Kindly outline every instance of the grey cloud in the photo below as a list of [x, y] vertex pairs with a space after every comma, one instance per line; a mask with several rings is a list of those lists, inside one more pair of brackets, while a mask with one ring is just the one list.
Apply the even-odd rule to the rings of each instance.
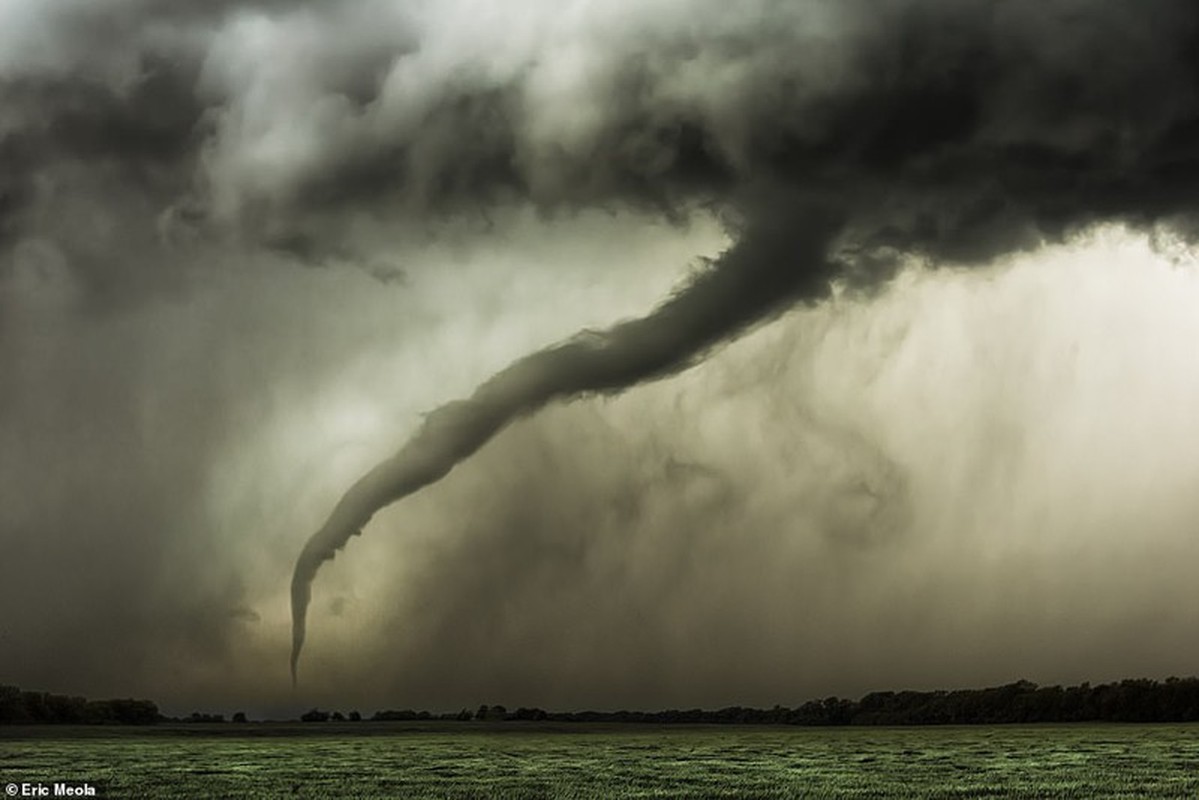
[[[5, 544], [35, 565], [7, 606], [13, 608], [60, 559], [72, 566], [85, 552], [140, 587], [112, 594], [111, 616], [79, 626], [172, 641], [228, 665], [241, 629], [261, 630], [260, 647], [284, 646], [277, 616], [246, 571], [278, 584], [295, 543], [248, 499], [237, 507], [258, 532], [235, 544], [210, 502], [223, 469], [244, 452], [247, 484], [307, 469], [346, 480], [386, 453], [414, 396], [434, 409], [490, 370], [501, 370], [480, 392], [516, 385], [542, 388], [504, 407], [520, 416], [553, 396], [614, 391], [624, 384], [674, 374], [795, 303], [826, 302], [832, 285], [871, 290], [878, 296], [909, 257], [979, 265], [1113, 220], [1154, 232], [1194, 233], [1199, 20], [1192, 4], [1171, 0], [1112, 2], [683, 2], [579, 4], [175, 2], [8, 3], [0, 43], [0, 367], [16, 388], [0, 394], [3, 471], [14, 488], [51, 474], [42, 490], [18, 490], [1, 520]], [[812, 448], [845, 453], [805, 494], [813, 510], [802, 534], [826, 543], [830, 559], [863, 557], [934, 512], [910, 500], [923, 489], [904, 457], [919, 449], [811, 418], [790, 421], [826, 431]], [[395, 423], [373, 429], [350, 470], [344, 433], [319, 466], [289, 465], [290, 450], [254, 439], [320, 391], [360, 382], [396, 391]], [[661, 219], [656, 237], [684, 239], [698, 218], [718, 220], [733, 242], [686, 255], [712, 259], [644, 319], [643, 284], [668, 285], [646, 259], [625, 265], [625, 232]], [[727, 463], [705, 478], [687, 469], [641, 475], [647, 486], [690, 497], [712, 513], [756, 513]], [[443, 338], [435, 375], [388, 383], [384, 337], [410, 348], [458, 312], [462, 322]], [[528, 242], [560, 229], [609, 239], [609, 264], [565, 253], [554, 265], [513, 266], [512, 255], [540, 255]], [[554, 272], [586, 285], [620, 281], [625, 302], [582, 304], [520, 294], [521, 285], [563, 287]], [[491, 499], [504, 523], [495, 538], [520, 564], [521, 513], [534, 539], [554, 521]], [[447, 614], [425, 617], [421, 634], [437, 645], [477, 598], [430, 591]], [[37, 615], [6, 630], [43, 644], [42, 666], [73, 641], [67, 625], [38, 640]], [[605, 341], [622, 362], [592, 381], [569, 358]], [[460, 252], [495, 244], [495, 308], [478, 299], [488, 278]], [[337, 527], [330, 547], [398, 492], [386, 489]], [[479, 336], [502, 318], [531, 357]], [[561, 305], [557, 322], [513, 321], [512, 308]], [[153, 577], [202, 562], [193, 585], [160, 586]], [[478, 448], [505, 420], [488, 421], [456, 455]], [[472, 570], [467, 553], [449, 547], [444, 571]], [[616, 222], [599, 233], [579, 222], [598, 208]], [[619, 493], [634, 519], [648, 506], [631, 487]], [[521, 449], [509, 431], [478, 454]], [[104, 595], [112, 587], [92, 576], [75, 597]], [[225, 612], [252, 607], [263, 621], [247, 627]], [[602, 332], [538, 350], [582, 326]], [[536, 220], [503, 242], [502, 230], [531, 213]], [[700, 637], [699, 623], [678, 608], [679, 626]], [[458, 420], [464, 405], [450, 405], [429, 420]], [[90, 534], [111, 549], [71, 550]], [[689, 506], [661, 512], [688, 526]], [[504, 584], [481, 578], [490, 603]], [[356, 281], [373, 275], [375, 296]], [[662, 520], [635, 530], [669, 530]], [[679, 671], [665, 663], [660, 684]]]
[[[212, 179], [230, 207], [258, 208], [276, 226], [357, 207], [476, 214], [492, 204], [531, 201], [547, 209], [620, 202], [663, 211], [694, 202], [736, 205], [736, 185], [766, 179], [846, 202], [854, 209], [855, 244], [925, 250], [935, 256], [971, 261], [1061, 235], [1094, 219], [1119, 217], [1142, 221], [1190, 213], [1188, 169], [1195, 156], [1186, 132], [1196, 116], [1193, 55], [1196, 24], [1189, 6], [1165, 0], [1148, 4], [954, 4], [927, 2], [828, 5], [751, 3], [720, 15], [700, 2], [689, 8], [696, 25], [664, 25], [657, 7], [590, 12], [546, 11], [532, 19], [483, 8], [484, 21], [468, 22], [454, 3], [391, 27], [408, 48], [386, 67], [360, 67], [376, 79], [372, 95], [356, 100], [312, 65], [282, 72], [268, 59], [252, 63], [250, 80], [210, 64], [210, 80], [229, 101], [215, 145]], [[370, 13], [346, 11], [330, 20], [344, 38], [332, 42], [303, 35], [312, 22], [305, 14], [264, 23], [262, 35], [279, 52], [294, 41], [318, 63], [351, 59], [337, 48], [375, 21]], [[232, 33], [217, 42], [231, 60], [253, 57]], [[270, 144], [286, 130], [294, 160], [279, 162]]]
[[[112, 3], [103, 15], [90, 5], [60, 4], [44, 24], [65, 37], [119, 45], [127, 66], [125, 80], [115, 83], [101, 73], [26, 70], [3, 80], [10, 105], [24, 109], [9, 163], [97, 156], [172, 159], [181, 169], [155, 201], [164, 209], [183, 197], [251, 241], [313, 239], [332, 251], [351, 245], [362, 220], [488, 214], [495, 205], [533, 203], [548, 213], [585, 206], [627, 205], [668, 216], [695, 205], [737, 207], [737, 186], [766, 180], [817, 194], [853, 210], [847, 249], [859, 263], [888, 248], [971, 262], [1061, 236], [1096, 219], [1122, 218], [1142, 223], [1191, 215], [1192, 128], [1199, 108], [1194, 86], [1196, 23], [1186, 3], [945, 3], [928, 0], [845, 4], [753, 2], [733, 10], [698, 0], [692, 4], [577, 9], [532, 3], [519, 9], [457, 4], [224, 4], [200, 14], [186, 5]], [[18, 182], [4, 193], [9, 207], [29, 193]], [[41, 155], [19, 152], [22, 140], [36, 140]]]

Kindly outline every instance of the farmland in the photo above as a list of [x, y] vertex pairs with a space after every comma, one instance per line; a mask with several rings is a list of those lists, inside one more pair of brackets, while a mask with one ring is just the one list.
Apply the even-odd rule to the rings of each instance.
[[101, 797], [223, 798], [228, 797], [478, 798], [823, 797], [893, 798], [1040, 797], [1199, 797], [1199, 728], [1189, 725], [1115, 725], [793, 728], [734, 726], [689, 727], [454, 723], [309, 725], [252, 723], [241, 725], [163, 725], [152, 728], [0, 727], [0, 782], [90, 784]]

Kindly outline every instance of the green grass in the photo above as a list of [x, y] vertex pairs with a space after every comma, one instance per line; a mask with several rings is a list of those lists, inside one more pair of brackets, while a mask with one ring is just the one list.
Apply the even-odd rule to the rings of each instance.
[[152, 729], [0, 729], [0, 782], [89, 781], [106, 797], [221, 798], [239, 797], [368, 798], [799, 798], [803, 797], [914, 798], [1052, 797], [1087, 798], [1199, 797], [1199, 727], [1183, 725], [1080, 725], [1074, 726], [832, 729], [725, 727], [690, 728], [448, 724], [413, 726], [362, 723], [357, 725], [264, 726], [168, 726]]

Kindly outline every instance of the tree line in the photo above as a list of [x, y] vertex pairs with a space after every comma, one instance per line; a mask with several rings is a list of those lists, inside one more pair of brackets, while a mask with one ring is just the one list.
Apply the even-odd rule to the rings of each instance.
[[148, 700], [128, 699], [88, 700], [82, 697], [51, 694], [46, 692], [23, 691], [14, 686], [0, 685], [0, 723], [25, 724], [55, 723], [62, 724], [149, 724], [158, 722], [161, 716], [156, 704]]
[[[983, 724], [1070, 722], [1199, 722], [1199, 678], [1171, 678], [1162, 682], [1148, 679], [1128, 679], [1110, 684], [1042, 687], [1028, 681], [981, 689], [873, 692], [856, 701], [834, 697], [812, 700], [795, 707], [775, 706], [769, 709], [735, 706], [717, 710], [607, 711], [556, 712], [522, 706], [512, 711], [502, 705], [482, 705], [477, 709], [446, 713], [409, 710], [382, 710], [365, 719], [357, 710], [344, 714], [313, 709], [301, 716], [301, 722], [346, 722], [447, 721], [682, 724], [760, 724], [801, 726]], [[195, 713], [183, 718], [164, 717], [150, 700], [119, 699], [92, 701], [84, 698], [27, 691], [0, 684], [0, 724], [150, 724], [158, 722], [224, 723], [224, 715]], [[247, 722], [244, 712], [234, 713], [233, 722]]]
[[1042, 687], [1024, 680], [1002, 686], [979, 689], [921, 691], [889, 691], [869, 693], [857, 701], [833, 697], [809, 701], [796, 707], [775, 706], [769, 709], [735, 706], [716, 710], [610, 711], [555, 712], [523, 707], [511, 711], [502, 705], [480, 706], [479, 710], [437, 715], [409, 710], [376, 712], [372, 721], [460, 720], [509, 721], [540, 721], [576, 723], [718, 724], [765, 724], [815, 726], [848, 725], [904, 725], [1099, 722], [1199, 722], [1199, 678], [1169, 678], [1163, 682], [1147, 679], [1128, 679], [1110, 684]]

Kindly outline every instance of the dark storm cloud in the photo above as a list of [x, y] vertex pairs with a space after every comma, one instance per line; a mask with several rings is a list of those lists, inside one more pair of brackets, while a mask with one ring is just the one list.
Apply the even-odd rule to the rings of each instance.
[[6, 250], [7, 272], [21, 268], [20, 242], [40, 242], [61, 255], [87, 298], [101, 300], [108, 306], [126, 303], [170, 282], [156, 263], [169, 256], [162, 222], [187, 206], [192, 191], [197, 155], [205, 136], [204, 109], [194, 90], [198, 64], [193, 54], [140, 50], [141, 42], [116, 39], [108, 45], [127, 52], [129, 72], [118, 81], [85, 63], [66, 71], [0, 70], [0, 248]]
[[[115, 536], [111, 568], [150, 580], [160, 562], [192, 563], [188, 534], [204, 526], [171, 524], [240, 436], [269, 422], [269, 392], [296, 400], [323, 380], [345, 380], [332, 365], [366, 334], [340, 334], [311, 293], [302, 311], [256, 310], [197, 307], [188, 291], [235, 265], [289, 263], [356, 268], [394, 291], [435, 268], [391, 253], [414, 240], [481, 240], [529, 208], [549, 227], [591, 208], [684, 224], [698, 211], [721, 220], [735, 242], [649, 315], [532, 352], [461, 400], [435, 411], [406, 448], [352, 493], [300, 563], [300, 612], [316, 568], [382, 505], [438, 477], [510, 421], [554, 398], [613, 390], [690, 366], [727, 338], [797, 302], [824, 299], [832, 282], [876, 287], [907, 254], [971, 263], [1063, 238], [1097, 220], [1194, 226], [1199, 169], [1199, 11], [1183, 0], [952, 2], [947, 1], [562, 3], [72, 2], [8, 3], [0, 17], [0, 366], [22, 386], [0, 401], [7, 441], [5, 474], [31, 480], [13, 453], [33, 453], [46, 474], [60, 458], [75, 468], [52, 485], [80, 503], [57, 509], [51, 488], [4, 516], [6, 540], [29, 541], [39, 527]], [[249, 620], [238, 580], [219, 578], [170, 605], [203, 648], [227, 642], [229, 620]], [[854, 521], [881, 490], [847, 481], [816, 502], [853, 542], [871, 540]], [[109, 627], [152, 632], [144, 607], [165, 595], [144, 589], [100, 586], [128, 603]], [[131, 411], [148, 397], [169, 398], [184, 436], [147, 435], [147, 419]], [[270, 346], [249, 320], [291, 326]], [[153, 312], [170, 286], [182, 321]], [[143, 447], [160, 456], [158, 463], [127, 462], [120, 455]], [[130, 315], [83, 324], [94, 306]], [[35, 438], [14, 433], [28, 419], [42, 420]], [[517, 522], [496, 540], [518, 550]], [[326, 354], [309, 363], [297, 341]], [[253, 331], [242, 338], [226, 330], [234, 320]], [[160, 548], [135, 548], [168, 529]], [[328, 317], [347, 313], [330, 297]], [[454, 303], [470, 292], [446, 290]]]
[[[641, 30], [637, 12], [600, 33], [569, 31], [565, 44], [539, 38], [524, 52], [510, 53], [498, 39], [481, 38], [478, 51], [457, 53], [452, 69], [426, 70], [421, 58], [451, 36], [455, 9], [414, 24], [425, 38], [381, 75], [369, 102], [351, 101], [336, 84], [309, 85], [293, 107], [282, 104], [278, 124], [298, 125], [312, 136], [313, 158], [296, 160], [267, 197], [254, 185], [231, 187], [251, 207], [260, 202], [285, 217], [391, 203], [437, 212], [478, 212], [497, 202], [530, 201], [545, 208], [628, 203], [666, 211], [685, 203], [735, 204], [736, 186], [769, 180], [846, 203], [855, 210], [853, 247], [891, 247], [972, 262], [1051, 238], [1094, 219], [1127, 218], [1141, 222], [1190, 212], [1196, 157], [1196, 14], [1186, 3], [1163, 0], [1149, 3], [970, 3], [914, 2], [778, 5], [760, 2], [697, 24]], [[559, 91], [542, 89], [558, 48], [576, 47], [590, 70]], [[312, 101], [333, 103], [347, 117], [334, 126], [310, 116]], [[230, 122], [217, 140], [233, 154], [253, 139]], [[420, 90], [400, 81], [409, 63]], [[342, 24], [352, 32], [365, 23], [351, 18]], [[225, 86], [238, 106], [238, 86]]]
[[[686, 207], [736, 205], [737, 186], [768, 181], [803, 189], [854, 209], [847, 250], [860, 264], [887, 247], [969, 262], [1057, 237], [1095, 219], [1126, 218], [1142, 222], [1189, 213], [1196, 167], [1196, 16], [1186, 3], [953, 3], [908, 1], [877, 4], [749, 4], [734, 13], [700, 2], [662, 14], [634, 10], [553, 15], [482, 10], [483, 23], [468, 20], [465, 6], [394, 8], [384, 4], [224, 3], [199, 11], [186, 4], [120, 4], [58, 8], [55, 40], [78, 65], [67, 72], [37, 71], [3, 80], [9, 117], [21, 120], [7, 138], [6, 218], [16, 215], [38, 164], [61, 157], [174, 163], [179, 170], [157, 201], [165, 209], [175, 200], [236, 225], [239, 235], [272, 247], [302, 241], [305, 259], [325, 259], [352, 245], [356, 218], [487, 213], [495, 204], [532, 203], [550, 213], [572, 207], [628, 205], [670, 215]], [[115, 47], [124, 51], [120, 86], [89, 63]], [[454, 30], [492, 22], [498, 32], [465, 38]], [[687, 12], [701, 22], [678, 24]]]
[[[46, 14], [65, 69], [51, 69], [32, 55], [3, 72], [8, 217], [28, 194], [29, 174], [58, 158], [178, 165], [187, 174], [203, 144], [209, 152], [195, 188], [189, 174], [173, 176], [176, 196], [208, 189], [249, 219], [244, 233], [271, 241], [298, 240], [308, 224], [335, 238], [356, 213], [483, 213], [496, 203], [532, 202], [545, 209], [627, 203], [668, 213], [682, 204], [735, 205], [738, 185], [771, 181], [830, 197], [855, 209], [852, 247], [893, 247], [970, 261], [1053, 237], [1090, 219], [1124, 217], [1145, 221], [1189, 212], [1196, 157], [1196, 22], [1192, 7], [1176, 0], [1142, 3], [906, 2], [801, 4], [752, 3], [733, 13], [699, 1], [667, 12], [560, 13], [489, 13], [498, 31], [463, 40], [459, 51], [455, 28], [475, 26], [455, 4], [398, 11], [384, 3], [315, 5], [276, 3], [52, 5]], [[271, 153], [272, 139], [286, 133], [298, 158]], [[511, 26], [518, 44], [507, 44], [499, 26]]]

